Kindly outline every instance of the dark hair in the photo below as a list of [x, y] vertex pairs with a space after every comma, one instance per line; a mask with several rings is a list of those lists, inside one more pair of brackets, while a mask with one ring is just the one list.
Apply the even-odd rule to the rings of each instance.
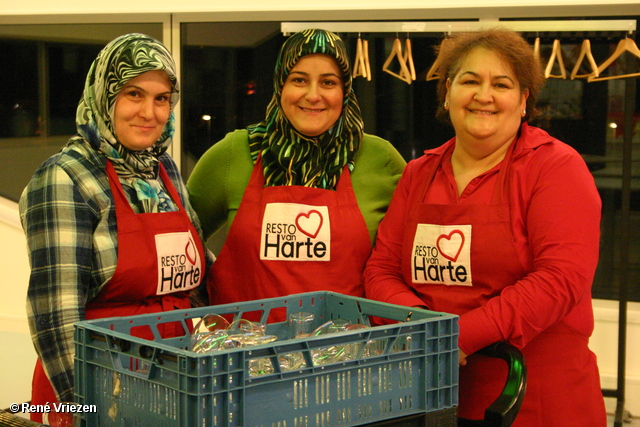
[[463, 61], [474, 48], [481, 47], [496, 52], [512, 67], [520, 86], [522, 92], [528, 89], [529, 93], [526, 103], [526, 113], [522, 120], [527, 122], [537, 116], [536, 102], [545, 80], [541, 64], [534, 55], [532, 47], [520, 34], [505, 28], [497, 27], [475, 32], [455, 33], [443, 41], [436, 49], [440, 64], [437, 91], [439, 105], [436, 116], [446, 122], [450, 122], [448, 111], [443, 108], [447, 90], [446, 85], [447, 79], [453, 79], [459, 71]]

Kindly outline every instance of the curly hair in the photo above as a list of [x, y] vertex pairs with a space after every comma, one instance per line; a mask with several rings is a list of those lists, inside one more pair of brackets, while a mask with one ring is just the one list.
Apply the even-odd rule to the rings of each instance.
[[443, 108], [447, 90], [446, 84], [448, 79], [452, 80], [459, 71], [464, 60], [474, 48], [481, 47], [493, 51], [500, 55], [513, 70], [519, 83], [521, 92], [528, 90], [529, 94], [526, 103], [526, 113], [522, 120], [529, 121], [539, 114], [536, 105], [537, 99], [545, 80], [541, 64], [534, 55], [532, 46], [518, 33], [502, 27], [496, 27], [474, 32], [454, 33], [442, 42], [436, 49], [436, 53], [440, 61], [439, 76], [437, 91], [439, 106], [435, 116], [450, 124], [449, 112]]

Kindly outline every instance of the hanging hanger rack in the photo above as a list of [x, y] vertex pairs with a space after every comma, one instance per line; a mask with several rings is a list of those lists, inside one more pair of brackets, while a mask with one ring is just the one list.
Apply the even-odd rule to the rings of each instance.
[[[517, 32], [588, 32], [623, 31], [631, 34], [637, 30], [637, 20], [572, 20], [504, 21], [496, 19], [482, 19], [477, 21], [427, 21], [423, 22], [413, 21], [340, 22], [336, 21], [320, 22], [281, 22], [281, 30], [284, 35], [289, 35], [310, 28], [320, 28], [337, 33], [402, 33], [444, 33], [476, 31], [494, 26], [501, 26]], [[427, 80], [437, 79], [438, 73], [438, 57], [427, 74]], [[566, 71], [562, 62], [561, 52], [557, 52], [558, 59], [562, 74], [554, 77], [566, 78]], [[407, 75], [411, 75], [411, 71], [401, 68], [399, 79], [408, 80]], [[539, 37], [534, 45], [534, 53], [539, 59]], [[394, 46], [397, 52], [392, 52], [392, 57], [400, 53], [399, 59], [402, 67], [402, 57], [401, 50]], [[590, 76], [588, 81], [594, 81], [594, 76]], [[554, 57], [547, 65], [552, 66]], [[383, 68], [387, 71], [387, 63]], [[406, 69], [406, 59], [403, 64]]]
[[417, 22], [385, 21], [369, 22], [365, 21], [357, 22], [340, 22], [336, 21], [322, 22], [281, 22], [281, 30], [284, 35], [289, 35], [310, 28], [319, 28], [338, 33], [418, 33], [422, 32], [443, 33], [474, 31], [498, 25], [519, 32], [570, 32], [593, 31], [626, 31], [630, 34], [636, 31], [636, 20], [575, 20], [505, 21], [489, 19], [474, 21], [435, 21]]
[[[336, 21], [320, 22], [281, 22], [281, 30], [284, 36], [310, 28], [319, 28], [338, 33], [401, 33], [444, 33], [477, 31], [489, 27], [500, 26], [519, 32], [606, 32], [621, 31], [632, 35], [637, 29], [637, 20], [571, 20], [507, 21], [496, 19], [481, 19], [477, 21], [427, 21], [423, 22], [413, 21], [380, 21], [340, 22]], [[567, 73], [562, 62], [561, 51], [554, 45], [556, 56], [552, 56], [545, 71], [547, 77], [566, 78]], [[637, 74], [607, 77], [599, 77], [595, 74], [601, 74], [602, 70], [612, 62], [611, 58], [607, 63], [600, 66], [598, 72], [588, 77], [588, 82], [616, 78], [637, 76]], [[427, 74], [427, 80], [437, 79], [438, 73], [438, 57]], [[561, 75], [550, 76], [550, 68], [557, 57], [561, 71]], [[408, 80], [407, 76], [412, 72], [402, 69], [398, 77], [404, 80]], [[539, 37], [537, 37], [534, 46], [534, 55], [539, 58]], [[628, 50], [636, 54], [635, 45], [622, 50]], [[628, 42], [624, 40], [625, 46], [630, 46]], [[402, 64], [401, 55], [399, 59]], [[406, 59], [404, 63], [406, 69]]]

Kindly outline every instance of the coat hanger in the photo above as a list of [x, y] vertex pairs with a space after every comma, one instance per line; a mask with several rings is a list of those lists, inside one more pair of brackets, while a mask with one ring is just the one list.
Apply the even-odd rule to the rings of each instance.
[[451, 45], [451, 39], [446, 38], [441, 42], [439, 53], [431, 67], [428, 71], [426, 77], [426, 81], [433, 80], [437, 80], [440, 76], [439, 70], [442, 60], [443, 52], [447, 50]]
[[369, 51], [368, 46], [368, 42], [367, 40], [363, 40], [363, 54], [364, 60], [367, 76], [367, 81], [371, 81], [372, 77], [370, 63], [368, 51]]
[[[408, 68], [405, 60], [405, 56], [402, 51], [402, 46], [399, 38], [396, 37], [390, 54], [383, 66], [383, 71], [384, 71], [404, 81], [410, 85], [412, 81], [410, 72]], [[388, 68], [394, 58], [398, 58], [397, 59], [400, 65], [400, 72], [398, 73], [392, 71]]]
[[357, 40], [356, 53], [355, 61], [353, 69], [353, 77], [361, 76], [365, 78], [370, 82], [371, 78], [370, 67], [368, 57], [368, 43], [365, 39], [364, 42], [359, 35]]
[[[577, 78], [592, 77], [590, 76], [599, 77], [598, 67], [592, 54], [590, 40], [588, 39], [583, 40], [583, 41], [579, 55], [571, 74], [570, 78], [573, 79]], [[586, 57], [591, 67], [592, 72], [588, 74], [577, 75], [581, 64], [585, 57]]]
[[416, 75], [414, 63], [412, 53], [412, 46], [411, 41], [408, 37], [405, 42], [405, 53], [404, 58], [408, 68], [410, 77], [412, 81], [416, 81]]
[[538, 37], [537, 36], [534, 42], [533, 50], [534, 58], [540, 63], [541, 63], [540, 54], [540, 38]]
[[[627, 52], [640, 58], [640, 51], [635, 42], [631, 38], [625, 37], [624, 39], [620, 40], [614, 53], [598, 67], [598, 71], [599, 75], [623, 54]], [[640, 76], [640, 73], [629, 73], [631, 74], [613, 75], [615, 76], [596, 77], [592, 76], [587, 78], [589, 82], [615, 79]]]
[[[567, 74], [562, 57], [562, 51], [559, 39], [554, 39], [553, 45], [552, 52], [546, 67], [545, 72], [545, 78], [559, 78], [566, 79]], [[560, 69], [561, 74], [557, 75], [552, 75], [551, 71], [556, 60], [556, 58]]]

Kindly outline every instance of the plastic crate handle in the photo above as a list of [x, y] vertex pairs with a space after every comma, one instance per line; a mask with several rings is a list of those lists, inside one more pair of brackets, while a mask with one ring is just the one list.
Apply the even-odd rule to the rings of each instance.
[[457, 426], [462, 427], [481, 426], [490, 427], [510, 427], [515, 420], [523, 401], [526, 389], [526, 382], [527, 372], [525, 360], [523, 355], [517, 348], [505, 342], [498, 342], [479, 350], [477, 353], [485, 356], [503, 359], [508, 365], [508, 374], [507, 381], [500, 395], [485, 411], [485, 415], [484, 420], [474, 421], [460, 418]]

